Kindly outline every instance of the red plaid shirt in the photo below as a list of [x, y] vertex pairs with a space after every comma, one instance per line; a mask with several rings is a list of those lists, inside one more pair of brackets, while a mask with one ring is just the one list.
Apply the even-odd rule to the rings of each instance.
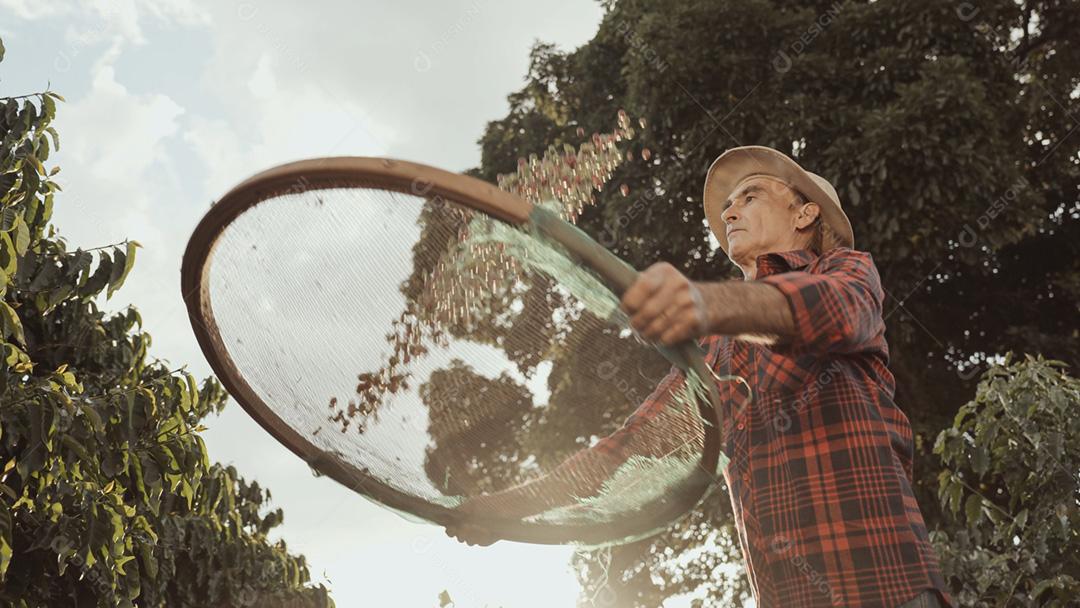
[[[870, 253], [838, 247], [819, 257], [804, 249], [762, 255], [757, 260], [757, 281], [774, 285], [785, 295], [794, 316], [796, 335], [784, 344], [765, 345], [713, 334], [700, 341], [714, 370], [741, 375], [754, 391], [748, 408], [745, 388], [735, 382], [721, 382], [723, 415], [722, 446], [730, 461], [724, 471], [751, 590], [759, 608], [829, 606], [899, 606], [929, 587], [939, 590], [948, 605], [953, 605], [911, 485], [913, 438], [908, 418], [892, 400], [896, 384], [889, 369], [882, 314], [883, 290]], [[660, 452], [667, 448], [639, 436], [666, 406], [668, 394], [684, 380], [675, 367], [618, 431], [566, 462], [569, 466], [597, 464], [599, 455], [609, 466], [641, 451]], [[676, 425], [673, 432], [686, 434], [687, 425]], [[678, 439], [665, 439], [666, 446], [678, 443]]]

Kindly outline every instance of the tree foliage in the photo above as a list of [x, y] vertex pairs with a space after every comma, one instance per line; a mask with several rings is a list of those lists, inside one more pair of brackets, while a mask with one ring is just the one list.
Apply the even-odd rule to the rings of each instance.
[[[857, 248], [872, 252], [887, 292], [884, 311], [898, 403], [910, 417], [916, 437], [915, 490], [929, 527], [948, 526], [934, 480], [944, 464], [931, 450], [934, 437], [950, 423], [999, 352], [1041, 353], [1075, 367], [1080, 360], [1080, 201], [1080, 95], [1080, 50], [1072, 33], [1080, 22], [1080, 1], [939, 2], [934, 0], [799, 2], [707, 0], [608, 0], [596, 36], [576, 50], [562, 53], [547, 43], [534, 46], [525, 85], [509, 96], [509, 114], [488, 124], [480, 140], [483, 161], [472, 173], [490, 180], [513, 169], [517, 158], [608, 128], [620, 107], [649, 124], [628, 148], [637, 161], [625, 163], [578, 224], [639, 269], [664, 259], [697, 279], [731, 278], [737, 271], [710, 241], [701, 206], [702, 181], [712, 160], [730, 146], [757, 144], [780, 148], [836, 185], [854, 228]], [[621, 605], [656, 606], [669, 596], [697, 589], [708, 589], [710, 605], [728, 605], [713, 585], [732, 552], [700, 550], [710, 532], [731, 525], [729, 508], [718, 499], [666, 535], [613, 550], [609, 570], [597, 554], [578, 560], [587, 590], [607, 579]], [[677, 580], [661, 573], [671, 554], [695, 557]]]
[[1080, 442], [1080, 419], [1075, 414], [1080, 405], [1080, 381], [1065, 373], [1063, 362], [1028, 357], [1023, 361], [994, 366], [981, 379], [974, 399], [960, 408], [953, 426], [939, 433], [934, 449], [946, 465], [939, 475], [939, 498], [947, 508], [946, 526], [931, 534], [941, 554], [945, 574], [960, 583], [955, 597], [962, 606], [1067, 606], [1080, 596]]
[[59, 186], [51, 179], [60, 168], [45, 169], [50, 155], [61, 143], [52, 124], [61, 95], [50, 92], [0, 99], [0, 317], [3, 357], [0, 373], [0, 601], [9, 606], [167, 606], [333, 605], [324, 586], [311, 587], [304, 557], [289, 554], [284, 542], [270, 543], [266, 534], [282, 521], [282, 511], [266, 509], [269, 492], [242, 479], [234, 468], [210, 463], [199, 422], [225, 405], [226, 393], [213, 377], [197, 382], [193, 375], [149, 357], [151, 335], [141, 330], [142, 320], [134, 306], [110, 316], [98, 310], [99, 295], [109, 299], [125, 282], [140, 246], [135, 240], [90, 250], [70, 250], [49, 220]]

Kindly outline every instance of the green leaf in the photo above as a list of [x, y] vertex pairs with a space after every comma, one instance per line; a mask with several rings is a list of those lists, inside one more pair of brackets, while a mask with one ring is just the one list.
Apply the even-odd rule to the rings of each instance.
[[93, 406], [88, 403], [83, 403], [81, 406], [81, 410], [87, 417], [91, 423], [94, 432], [100, 435], [105, 433], [105, 426], [101, 417]]
[[1048, 589], [1055, 586], [1057, 581], [1054, 579], [1044, 579], [1037, 584], [1031, 592], [1028, 599], [1036, 600]]
[[128, 600], [132, 600], [138, 597], [141, 592], [141, 577], [139, 571], [138, 562], [136, 562], [131, 564], [132, 571], [124, 576], [124, 580], [126, 584], [126, 597]]
[[13, 554], [12, 541], [12, 525], [10, 509], [6, 503], [6, 501], [0, 500], [0, 582], [4, 579]]
[[19, 257], [25, 255], [30, 243], [30, 234], [29, 229], [21, 214], [16, 217], [16, 221], [14, 230], [15, 236], [14, 241], [16, 253]]
[[158, 567], [157, 561], [154, 555], [153, 546], [147, 543], [141, 543], [137, 548], [140, 561], [149, 579], [153, 581], [157, 579]]
[[26, 346], [22, 323], [16, 311], [9, 305], [6, 302], [0, 301], [0, 318], [3, 328], [2, 334], [5, 339], [10, 335], [14, 335], [17, 342], [25, 347]]
[[93, 460], [84, 446], [70, 435], [66, 433], [61, 436], [61, 443], [76, 453], [79, 458], [86, 461], [91, 461]]
[[12, 240], [9, 232], [0, 232], [0, 270], [9, 275], [14, 275], [17, 269], [17, 254], [15, 245]]
[[53, 150], [59, 151], [60, 148], [58, 132], [54, 128], [50, 126], [44, 130], [52, 137], [53, 145]]
[[982, 508], [982, 498], [975, 494], [970, 494], [965, 503], [965, 513], [969, 526], [977, 526], [981, 520]]
[[123, 567], [125, 563], [126, 564], [136, 558], [132, 555], [125, 555], [115, 560], [115, 566], [120, 574], [126, 574]]
[[79, 291], [80, 296], [85, 297], [89, 297], [98, 294], [108, 283], [111, 275], [113, 263], [112, 259], [107, 252], [101, 251], [99, 254], [99, 259], [98, 266], [84, 286]]
[[42, 95], [42, 106], [44, 118], [48, 121], [52, 121], [55, 116], [56, 110], [55, 102], [52, 97], [46, 94], [47, 95]]
[[3, 208], [3, 210], [0, 214], [0, 231], [9, 231], [13, 229], [16, 217], [18, 215], [14, 207]]
[[986, 473], [989, 467], [989, 448], [985, 443], [981, 443], [975, 447], [972, 460], [972, 468], [975, 473], [981, 476]]
[[110, 285], [107, 295], [107, 299], [111, 297], [113, 293], [123, 285], [134, 263], [134, 255], [137, 244], [132, 241], [128, 241], [125, 252], [116, 251], [110, 276]]
[[1024, 509], [1019, 512], [1015, 518], [1015, 524], [1019, 530], [1023, 530], [1026, 525], [1029, 513], [1028, 509]]
[[7, 194], [12, 188], [17, 181], [18, 175], [16, 172], [10, 172], [8, 173], [0, 174], [0, 196]]

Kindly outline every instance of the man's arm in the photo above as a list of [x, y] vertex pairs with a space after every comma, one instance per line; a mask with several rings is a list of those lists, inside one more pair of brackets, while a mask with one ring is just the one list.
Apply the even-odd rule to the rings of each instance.
[[644, 336], [669, 345], [708, 334], [722, 334], [774, 343], [791, 354], [857, 351], [881, 331], [882, 287], [870, 254], [846, 248], [836, 248], [824, 254], [822, 274], [797, 271], [772, 275], [753, 281], [692, 282], [670, 264], [655, 264], [624, 294], [622, 305], [631, 315], [631, 325]]
[[759, 283], [743, 281], [729, 281], [701, 283], [691, 281], [672, 265], [662, 262], [650, 266], [624, 294], [621, 301], [622, 308], [629, 314], [632, 327], [645, 338], [671, 346], [681, 342], [711, 334], [735, 335], [746, 334], [762, 334], [772, 341], [793, 335], [796, 327], [785, 296], [774, 287]]
[[459, 508], [464, 520], [473, 514], [480, 516], [494, 514], [511, 518], [522, 518], [554, 508], [574, 504], [581, 498], [595, 495], [605, 481], [631, 456], [663, 457], [691, 443], [693, 451], [700, 453], [704, 440], [704, 430], [698, 412], [670, 403], [676, 393], [684, 386], [685, 376], [679, 368], [673, 367], [654, 390], [624, 422], [621, 427], [592, 446], [578, 451], [545, 475], [508, 489], [470, 499]]

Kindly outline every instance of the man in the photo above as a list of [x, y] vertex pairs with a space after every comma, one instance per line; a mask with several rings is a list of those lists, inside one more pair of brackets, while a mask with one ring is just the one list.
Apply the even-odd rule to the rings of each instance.
[[[953, 605], [911, 486], [913, 439], [908, 417], [891, 401], [896, 387], [889, 369], [882, 314], [883, 289], [870, 254], [853, 249], [852, 229], [833, 186], [777, 150], [756, 145], [728, 150], [713, 163], [706, 178], [703, 198], [706, 217], [722, 249], [743, 272], [745, 281], [692, 282], [668, 263], [653, 264], [624, 295], [621, 303], [639, 334], [668, 345], [697, 338], [708, 351], [707, 362], [718, 370], [723, 363], [748, 380], [752, 391], [749, 403], [724, 403], [724, 451], [731, 459], [724, 471], [751, 589], [759, 607], [849, 606], [922, 607]], [[654, 392], [618, 431], [570, 460], [579, 461], [594, 454], [628, 456], [627, 445], [636, 427], [662, 410]], [[557, 494], [548, 478], [499, 493], [500, 504], [518, 516], [538, 510], [529, 497]], [[448, 534], [484, 545], [495, 540], [467, 526], [448, 528]], [[489, 497], [480, 497], [463, 510], [479, 509]]]

